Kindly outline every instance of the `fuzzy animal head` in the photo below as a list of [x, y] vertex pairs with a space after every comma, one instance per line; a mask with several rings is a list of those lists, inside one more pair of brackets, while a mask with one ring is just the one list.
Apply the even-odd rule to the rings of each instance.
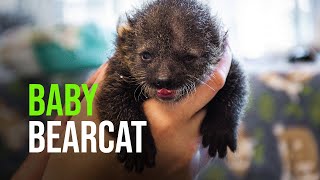
[[194, 91], [196, 86], [206, 79], [212, 72], [219, 59], [223, 53], [226, 34], [222, 29], [220, 23], [215, 17], [210, 14], [210, 9], [206, 6], [194, 0], [157, 0], [146, 5], [141, 9], [137, 10], [134, 14], [127, 16], [127, 22], [118, 28], [117, 49], [118, 56], [124, 60], [137, 82], [143, 87], [144, 91], [149, 97], [158, 99], [164, 101], [177, 101], [186, 95]]

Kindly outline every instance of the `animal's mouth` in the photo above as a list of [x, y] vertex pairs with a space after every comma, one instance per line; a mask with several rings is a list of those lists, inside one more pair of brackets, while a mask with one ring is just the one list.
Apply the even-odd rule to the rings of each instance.
[[158, 99], [159, 98], [162, 100], [171, 100], [175, 98], [176, 92], [175, 90], [165, 89], [167, 88], [161, 88], [163, 89], [158, 89], [157, 92]]

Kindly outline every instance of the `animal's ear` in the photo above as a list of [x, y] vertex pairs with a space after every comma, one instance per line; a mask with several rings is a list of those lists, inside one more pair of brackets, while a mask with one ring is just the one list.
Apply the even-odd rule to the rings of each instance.
[[117, 33], [120, 38], [123, 38], [126, 34], [132, 30], [132, 28], [127, 24], [119, 24], [117, 28]]
[[132, 32], [133, 20], [127, 15], [124, 21], [123, 18], [120, 17], [118, 22], [117, 29], [117, 33], [120, 38], [125, 38], [125, 37], [128, 33]]

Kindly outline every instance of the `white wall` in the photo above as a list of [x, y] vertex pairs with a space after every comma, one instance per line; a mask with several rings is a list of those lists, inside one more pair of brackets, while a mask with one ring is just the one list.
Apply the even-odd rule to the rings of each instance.
[[15, 0], [0, 0], [0, 11], [12, 11], [16, 9], [17, 7], [17, 2], [19, 1]]
[[32, 16], [37, 24], [43, 26], [45, 26], [55, 24], [61, 21], [62, 4], [63, 0], [0, 0], [0, 11], [5, 12], [17, 12], [24, 13], [24, 14]]
[[[239, 49], [235, 51], [244, 54], [251, 54], [255, 53], [262, 54], [266, 50], [277, 50], [286, 49], [297, 41], [295, 34], [294, 25], [288, 17], [282, 15], [286, 13], [289, 17], [290, 13], [289, 2], [299, 2], [305, 2], [309, 1], [313, 3], [312, 8], [315, 13], [314, 21], [316, 22], [314, 33], [308, 28], [313, 22], [303, 24], [300, 28], [303, 36], [302, 39], [313, 39], [320, 47], [320, 0], [257, 0], [201, 0], [208, 2], [223, 20], [230, 31], [232, 44]], [[45, 26], [62, 22], [70, 24], [80, 24], [90, 20], [106, 27], [114, 28], [119, 15], [123, 15], [125, 11], [132, 9], [147, 0], [0, 0], [0, 11], [12, 11], [14, 10], [21, 11], [34, 17], [38, 25]], [[317, 37], [311, 37], [311, 34], [315, 34]], [[73, 3], [78, 4], [78, 6], [73, 5]], [[83, 2], [83, 7], [80, 2]]]
[[60, 10], [58, 9], [61, 9], [60, 4], [63, 1], [53, 0], [21, 0], [20, 2], [20, 6], [23, 12], [24, 12], [34, 17], [36, 23], [42, 26], [52, 25], [55, 24], [61, 20]]
[[315, 0], [314, 5], [315, 19], [316, 25], [315, 23], [315, 28], [314, 33], [315, 31], [315, 38], [314, 43], [319, 49], [320, 47], [320, 0]]

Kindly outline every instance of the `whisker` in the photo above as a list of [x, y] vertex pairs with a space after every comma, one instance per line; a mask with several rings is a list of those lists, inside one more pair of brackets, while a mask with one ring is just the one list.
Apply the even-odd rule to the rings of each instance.
[[143, 85], [139, 84], [135, 90], [134, 93], [134, 98], [137, 103], [139, 99], [139, 95], [137, 100], [136, 96], [136, 92], [139, 88], [139, 87]]
[[215, 89], [205, 82], [195, 77], [190, 75], [190, 77], [194, 78], [200, 82], [204, 84], [211, 89], [211, 90], [216, 91]]

